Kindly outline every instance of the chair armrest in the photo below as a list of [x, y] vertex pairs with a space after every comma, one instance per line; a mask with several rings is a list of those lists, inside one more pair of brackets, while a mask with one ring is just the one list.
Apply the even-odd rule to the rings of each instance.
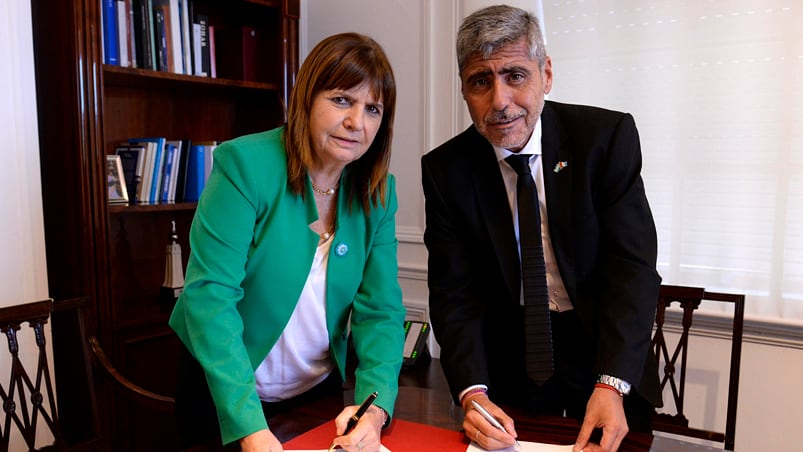
[[171, 397], [155, 393], [144, 388], [131, 381], [118, 371], [106, 355], [95, 336], [90, 336], [88, 340], [96, 366], [100, 368], [103, 374], [113, 382], [116, 388], [122, 389], [125, 397], [131, 398], [149, 407], [160, 411], [171, 412], [175, 410], [175, 399]]

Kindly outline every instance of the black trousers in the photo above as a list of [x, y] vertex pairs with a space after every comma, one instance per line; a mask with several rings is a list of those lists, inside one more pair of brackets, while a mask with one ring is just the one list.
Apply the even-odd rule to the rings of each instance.
[[[494, 384], [489, 390], [489, 395], [492, 399], [497, 398], [504, 403], [519, 407], [534, 415], [554, 415], [572, 417], [582, 422], [588, 400], [593, 392], [597, 377], [594, 371], [594, 347], [588, 345], [594, 343], [585, 335], [577, 313], [573, 310], [561, 313], [551, 312], [555, 374], [540, 386], [525, 377], [523, 384], [521, 379], [517, 379], [515, 383], [507, 385]], [[650, 403], [633, 390], [630, 395], [623, 397], [624, 409], [630, 431], [651, 432], [653, 408]]]
[[[181, 354], [179, 368], [179, 382], [175, 397], [176, 401], [176, 421], [179, 439], [179, 447], [183, 449], [200, 444], [211, 445], [221, 445], [221, 438], [216, 409], [202, 368], [198, 362], [184, 346]], [[290, 399], [278, 402], [262, 402], [263, 411], [266, 419], [289, 410], [295, 407], [329, 395], [341, 393], [343, 384], [337, 369], [333, 369], [328, 378], [306, 392]], [[219, 450], [239, 450], [239, 445], [235, 442]]]

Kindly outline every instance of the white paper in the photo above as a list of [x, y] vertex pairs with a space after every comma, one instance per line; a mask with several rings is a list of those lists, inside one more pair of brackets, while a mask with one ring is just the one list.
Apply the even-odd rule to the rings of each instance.
[[[289, 449], [285, 449], [285, 452], [328, 452], [328, 450], [326, 449], [312, 450], [303, 450]], [[380, 450], [380, 452], [392, 452], [388, 449], [383, 445], [381, 445]], [[342, 449], [338, 449], [336, 450], [341, 450], [342, 452]]]
[[[504, 449], [495, 450], [495, 452], [571, 452], [574, 445], [557, 445], [533, 442], [519, 441], [520, 447], [512, 447]], [[487, 452], [487, 451], [472, 441], [465, 452]]]

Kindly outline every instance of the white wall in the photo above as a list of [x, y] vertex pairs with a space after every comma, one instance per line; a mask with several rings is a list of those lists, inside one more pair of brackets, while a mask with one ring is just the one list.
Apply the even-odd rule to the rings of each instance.
[[0, 136], [4, 137], [3, 155], [4, 167], [3, 175], [0, 179], [0, 204], [3, 220], [0, 224], [0, 288], [0, 306], [14, 305], [24, 302], [40, 300], [48, 296], [43, 226], [35, 88], [31, 25], [30, 3], [16, 0], [0, 0], [0, 60], [7, 63], [0, 65], [0, 95], [4, 100], [0, 105]]
[[[386, 1], [365, 0], [301, 0], [301, 57], [323, 37], [337, 32], [356, 31], [369, 34], [382, 44], [391, 59], [398, 83], [399, 97], [391, 168], [398, 178], [399, 209], [398, 222], [400, 279], [409, 318], [427, 319], [426, 250], [423, 244], [424, 214], [420, 175], [420, 156], [466, 127], [470, 122], [460, 95], [454, 51], [454, 37], [460, 20], [473, 10], [498, 2], [490, 0], [407, 0]], [[803, 405], [803, 390], [799, 388], [803, 373], [803, 343], [797, 339], [787, 340], [774, 337], [771, 331], [747, 328], [743, 350], [736, 445], [738, 451], [800, 450], [799, 441], [793, 434], [802, 426], [796, 408]], [[722, 386], [724, 373], [717, 367], [729, 350], [722, 338], [696, 337], [692, 346], [697, 352], [690, 356], [690, 391], [694, 394], [686, 409], [688, 413], [702, 413], [695, 418], [709, 427], [724, 426], [725, 391]], [[526, 8], [535, 8], [541, 2], [517, 0], [507, 3]], [[437, 357], [439, 350], [433, 339], [431, 348]]]
[[[3, 158], [3, 175], [0, 179], [0, 208], [2, 219], [0, 226], [0, 308], [44, 299], [48, 296], [39, 161], [39, 152], [32, 39], [30, 1], [0, 0], [0, 62], [0, 99], [0, 135], [5, 139], [0, 154]], [[20, 339], [21, 358], [28, 368], [36, 363], [35, 346], [31, 337], [23, 335]], [[0, 384], [7, 389], [10, 364], [8, 353], [4, 351], [0, 355]], [[10, 447], [11, 452], [28, 450], [18, 433], [11, 436]], [[38, 444], [45, 444], [53, 438], [41, 431]], [[49, 326], [45, 331], [49, 345]], [[7, 345], [1, 344], [2, 349], [7, 350]]]

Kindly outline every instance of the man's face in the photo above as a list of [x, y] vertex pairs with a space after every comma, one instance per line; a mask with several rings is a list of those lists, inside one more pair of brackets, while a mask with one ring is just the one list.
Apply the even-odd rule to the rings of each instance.
[[480, 133], [494, 145], [514, 151], [520, 150], [528, 141], [543, 109], [545, 95], [551, 91], [552, 79], [551, 60], [547, 58], [543, 71], [539, 70], [537, 61], [529, 59], [528, 47], [523, 39], [509, 44], [495, 52], [487, 59], [482, 59], [482, 55], [476, 54], [468, 59], [461, 74], [462, 92], [474, 124]]

